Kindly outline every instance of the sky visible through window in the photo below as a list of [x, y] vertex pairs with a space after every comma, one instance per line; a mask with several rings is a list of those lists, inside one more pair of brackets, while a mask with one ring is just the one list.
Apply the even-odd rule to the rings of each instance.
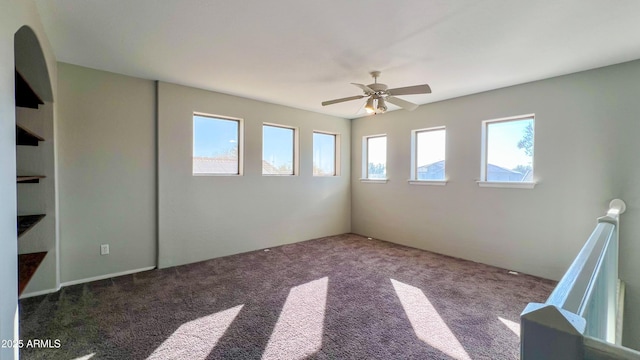
[[238, 121], [194, 115], [194, 140], [193, 157], [208, 157], [212, 158], [219, 157], [224, 157], [228, 155], [237, 155], [238, 151]]
[[313, 175], [335, 175], [335, 162], [336, 136], [332, 134], [326, 134], [313, 132]]
[[[267, 162], [275, 168], [277, 174], [284, 174], [293, 175], [294, 147], [294, 129], [267, 125], [263, 125], [263, 161]], [[267, 165], [263, 164], [263, 172], [265, 175], [273, 172], [266, 168]]]
[[440, 129], [438, 130], [434, 130], [422, 131], [417, 133], [417, 165], [418, 167], [432, 164], [439, 161], [445, 160], [445, 129]]
[[[519, 120], [487, 123], [487, 163], [511, 170], [516, 170], [524, 173], [523, 169], [531, 169], [533, 165], [533, 156], [527, 153], [525, 148], [519, 148], [518, 144], [526, 135], [528, 126], [533, 127], [533, 118]], [[194, 115], [193, 157], [237, 159], [238, 145], [239, 121], [205, 116]], [[280, 174], [293, 174], [294, 150], [294, 129], [282, 127], [263, 125], [263, 160], [267, 162]], [[417, 132], [417, 162], [418, 167], [444, 160], [445, 138], [445, 129], [441, 130]], [[314, 174], [323, 175], [335, 175], [335, 135], [329, 134], [313, 133], [313, 152]], [[369, 176], [382, 178], [386, 176], [386, 136], [367, 138]], [[533, 152], [532, 145], [529, 153]]]
[[377, 178], [381, 179], [386, 177], [386, 164], [387, 140], [386, 136], [379, 136], [377, 137], [373, 137], [367, 138], [367, 154], [368, 178]]
[[524, 149], [518, 148], [519, 141], [524, 138], [527, 126], [533, 126], [533, 119], [528, 119], [498, 122], [488, 124], [487, 142], [487, 162], [507, 169], [514, 169], [519, 166], [532, 166], [533, 157], [528, 155]]
[[445, 180], [445, 152], [446, 130], [443, 128], [439, 129], [434, 129], [418, 131], [415, 134], [416, 147], [414, 176], [416, 180]]

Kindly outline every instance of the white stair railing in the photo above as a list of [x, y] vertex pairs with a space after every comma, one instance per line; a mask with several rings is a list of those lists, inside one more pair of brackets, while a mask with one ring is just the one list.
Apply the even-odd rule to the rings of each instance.
[[579, 359], [629, 359], [640, 360], [640, 352], [619, 346], [622, 326], [617, 321], [624, 300], [618, 296], [619, 289], [624, 289], [624, 285], [618, 287], [618, 237], [619, 215], [625, 211], [626, 205], [622, 200], [616, 199], [611, 201], [607, 215], [599, 218], [595, 229], [567, 271], [545, 303], [530, 303], [521, 314], [521, 360], [543, 359], [548, 360], [560, 359], [564, 360]]

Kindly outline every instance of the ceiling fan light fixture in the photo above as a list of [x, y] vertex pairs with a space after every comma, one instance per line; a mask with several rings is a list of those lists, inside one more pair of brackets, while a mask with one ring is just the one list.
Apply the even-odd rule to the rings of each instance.
[[380, 97], [378, 100], [377, 105], [377, 112], [382, 113], [386, 112], [387, 108], [386, 104], [385, 103], [384, 98]]
[[388, 109], [386, 103], [387, 101], [398, 107], [402, 108], [408, 111], [414, 111], [419, 105], [399, 98], [397, 96], [424, 94], [431, 94], [431, 87], [427, 84], [388, 89], [387, 85], [382, 83], [378, 83], [377, 79], [380, 74], [380, 71], [373, 71], [369, 73], [374, 79], [374, 83], [367, 85], [356, 83], [350, 83], [362, 90], [364, 94], [321, 102], [322, 106], [330, 105], [358, 99], [367, 98], [364, 108], [368, 114], [385, 113]]
[[373, 112], [374, 114], [376, 110], [374, 105], [374, 101], [373, 97], [369, 97], [365, 106], [365, 108], [366, 112], [372, 114]]

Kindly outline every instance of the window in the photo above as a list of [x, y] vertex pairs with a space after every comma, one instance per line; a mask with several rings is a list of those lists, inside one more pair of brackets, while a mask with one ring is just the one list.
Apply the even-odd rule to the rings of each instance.
[[296, 129], [279, 125], [263, 124], [263, 150], [262, 175], [293, 175], [297, 174], [297, 133]]
[[386, 173], [386, 161], [387, 139], [386, 135], [377, 135], [373, 136], [365, 136], [363, 139], [363, 180], [386, 180], [387, 176]]
[[338, 175], [337, 167], [338, 161], [338, 150], [337, 135], [328, 133], [314, 132], [313, 135], [313, 176], [334, 176]]
[[483, 121], [482, 144], [483, 144], [482, 155], [481, 183], [519, 183], [525, 186], [515, 186], [533, 188], [534, 127], [534, 114], [515, 117]]
[[242, 142], [241, 129], [241, 119], [226, 118], [217, 116], [200, 114], [193, 114], [193, 144], [192, 169], [193, 175], [241, 175], [242, 171], [241, 140]]
[[445, 178], [445, 153], [446, 131], [444, 127], [438, 127], [428, 129], [412, 130], [412, 138], [411, 142], [412, 150], [412, 158], [411, 181], [418, 182], [431, 182], [440, 184], [444, 184]]

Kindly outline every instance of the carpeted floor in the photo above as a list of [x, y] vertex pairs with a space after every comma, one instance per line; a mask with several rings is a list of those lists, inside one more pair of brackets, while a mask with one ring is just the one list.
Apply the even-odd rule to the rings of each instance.
[[517, 359], [519, 355], [519, 314], [528, 302], [543, 302], [553, 289], [554, 282], [525, 275], [511, 275], [506, 270], [349, 234], [345, 234], [161, 270], [156, 270], [64, 288], [56, 293], [20, 301], [21, 338], [25, 341], [36, 339], [60, 340], [60, 348], [23, 348], [21, 354], [23, 359], [325, 359]]

